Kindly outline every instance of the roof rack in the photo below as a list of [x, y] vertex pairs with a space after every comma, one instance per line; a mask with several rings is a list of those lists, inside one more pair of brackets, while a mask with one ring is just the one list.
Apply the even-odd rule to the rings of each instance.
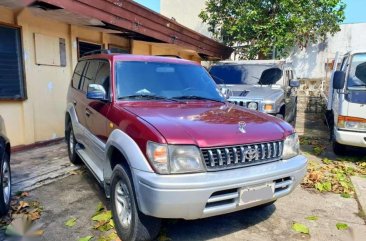
[[173, 58], [182, 59], [180, 56], [176, 55], [156, 55], [154, 56], [163, 57], [169, 57]]
[[81, 57], [83, 57], [94, 54], [103, 54], [101, 53], [107, 54], [111, 54], [112, 52], [111, 50], [107, 49], [101, 49], [99, 50], [95, 50], [84, 53]]

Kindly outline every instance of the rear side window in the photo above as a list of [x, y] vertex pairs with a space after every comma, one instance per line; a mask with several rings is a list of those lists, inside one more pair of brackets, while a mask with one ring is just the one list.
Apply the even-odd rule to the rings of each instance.
[[96, 76], [96, 74], [98, 70], [99, 64], [100, 62], [97, 60], [90, 60], [87, 69], [83, 77], [83, 88], [82, 88], [84, 92], [87, 92], [87, 87], [88, 89], [89, 84], [93, 84]]
[[102, 85], [108, 94], [109, 94], [110, 84], [110, 69], [109, 62], [104, 61], [100, 61], [100, 64], [96, 75], [95, 82], [93, 83], [97, 84]]
[[72, 79], [72, 87], [77, 89], [81, 89], [81, 78], [86, 62], [87, 61], [82, 61], [78, 63], [75, 69]]

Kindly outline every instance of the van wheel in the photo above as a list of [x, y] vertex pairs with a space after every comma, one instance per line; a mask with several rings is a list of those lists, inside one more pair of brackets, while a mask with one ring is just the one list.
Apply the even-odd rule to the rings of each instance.
[[161, 223], [160, 219], [144, 215], [138, 209], [131, 176], [127, 170], [119, 164], [114, 168], [111, 180], [111, 202], [113, 218], [118, 236], [125, 241], [144, 241], [153, 240], [159, 234]]
[[347, 149], [346, 145], [343, 145], [336, 142], [336, 140], [333, 140], [332, 142], [333, 152], [337, 155], [341, 155], [339, 156], [345, 155], [346, 151], [346, 147]]
[[6, 153], [4, 155], [4, 159], [1, 161], [0, 159], [0, 165], [1, 163], [0, 169], [1, 173], [0, 174], [0, 216], [7, 214], [9, 210], [11, 198], [11, 171], [10, 166], [9, 155], [10, 154]]
[[76, 165], [81, 164], [81, 160], [77, 153], [76, 152], [76, 146], [77, 142], [75, 138], [71, 122], [69, 122], [67, 126], [66, 133], [66, 139], [67, 143], [68, 151], [69, 158], [71, 162], [72, 163]]

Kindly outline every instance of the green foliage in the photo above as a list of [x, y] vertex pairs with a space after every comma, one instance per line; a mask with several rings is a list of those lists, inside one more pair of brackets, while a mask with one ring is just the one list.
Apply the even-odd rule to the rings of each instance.
[[203, 22], [208, 24], [209, 31], [213, 33], [214, 37], [222, 41], [229, 46], [242, 46], [236, 49], [242, 58], [252, 59], [258, 56], [262, 58], [270, 55], [275, 47], [278, 56], [285, 56], [292, 47], [297, 46], [302, 48], [325, 39], [328, 33], [333, 34], [340, 30], [339, 24], [343, 22], [345, 5], [342, 0], [234, 0], [206, 0], [206, 7], [199, 15]]

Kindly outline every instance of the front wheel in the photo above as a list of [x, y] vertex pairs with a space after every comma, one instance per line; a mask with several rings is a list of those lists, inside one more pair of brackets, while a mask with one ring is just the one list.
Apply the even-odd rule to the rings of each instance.
[[0, 178], [0, 189], [1, 187], [0, 194], [0, 216], [5, 215], [9, 210], [11, 198], [11, 173], [9, 155], [8, 153], [5, 153], [2, 162], [0, 159], [0, 165], [1, 163], [0, 169], [1, 173]]
[[161, 221], [160, 219], [144, 215], [138, 209], [131, 176], [128, 171], [120, 165], [118, 165], [114, 168], [111, 180], [111, 202], [113, 218], [118, 236], [124, 241], [144, 241], [153, 240], [158, 234], [160, 230]]

